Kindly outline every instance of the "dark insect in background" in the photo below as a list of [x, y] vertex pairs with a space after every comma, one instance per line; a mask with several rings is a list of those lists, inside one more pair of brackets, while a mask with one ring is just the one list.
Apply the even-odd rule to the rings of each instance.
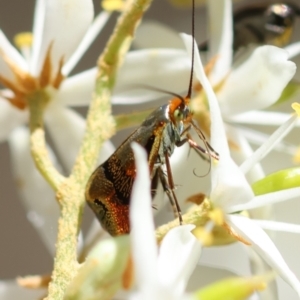
[[[283, 47], [290, 43], [292, 34], [295, 26], [296, 17], [300, 17], [300, 7], [292, 3], [278, 3], [274, 4], [260, 3], [246, 5], [234, 11], [233, 20], [234, 38], [233, 47], [234, 51], [251, 44], [260, 45], [272, 45], [280, 47]], [[208, 51], [208, 42], [206, 41], [199, 45], [199, 51]]]
[[[133, 152], [131, 148], [131, 142], [135, 141], [144, 147], [148, 156], [148, 162], [152, 184], [152, 196], [154, 196], [157, 188], [158, 182], [160, 182], [169, 199], [175, 213], [178, 217], [181, 225], [182, 219], [180, 208], [174, 191], [175, 187], [171, 170], [170, 159], [175, 147], [179, 147], [187, 143], [193, 149], [203, 157], [203, 153], [218, 160], [218, 155], [212, 148], [206, 140], [203, 134], [192, 118], [192, 113], [188, 106], [192, 91], [193, 71], [193, 65], [194, 53], [193, 55], [189, 87], [187, 96], [183, 98], [179, 95], [168, 93], [175, 96], [169, 103], [154, 110], [144, 121], [119, 147], [109, 158], [94, 171], [89, 180], [86, 187], [86, 200], [88, 204], [94, 212], [104, 229], [113, 236], [125, 234], [130, 232], [129, 215], [130, 198], [132, 188], [136, 173], [136, 169]], [[199, 145], [191, 138], [190, 132], [191, 128], [195, 131], [204, 144], [204, 148]], [[194, 36], [194, 3], [193, 5], [192, 31]], [[164, 165], [166, 168], [166, 173], [163, 169]], [[193, 44], [193, 54], [194, 52], [194, 42]]]

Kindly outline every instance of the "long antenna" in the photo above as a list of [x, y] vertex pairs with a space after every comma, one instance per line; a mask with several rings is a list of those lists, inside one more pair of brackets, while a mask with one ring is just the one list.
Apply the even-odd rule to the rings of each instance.
[[186, 97], [186, 98], [190, 99], [191, 98], [193, 83], [194, 64], [194, 49], [195, 27], [195, 0], [192, 0], [192, 35], [193, 39], [192, 46], [192, 54], [191, 71], [189, 85], [188, 93]]

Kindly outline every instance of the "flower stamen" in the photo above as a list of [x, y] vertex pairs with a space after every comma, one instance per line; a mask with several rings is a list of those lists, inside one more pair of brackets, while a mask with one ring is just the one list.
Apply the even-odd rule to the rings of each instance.
[[296, 102], [294, 102], [291, 106], [295, 111], [298, 116], [299, 118], [300, 116], [300, 104]]
[[23, 56], [26, 60], [28, 63], [30, 60], [31, 52], [31, 48], [33, 40], [33, 34], [30, 32], [24, 32], [17, 34], [14, 38], [14, 42], [15, 44], [20, 50]]
[[103, 0], [101, 4], [103, 9], [108, 12], [117, 11], [122, 11], [124, 8], [124, 1], [122, 0]]
[[229, 234], [237, 240], [243, 243], [248, 246], [252, 245], [251, 244], [251, 243], [242, 237], [230, 226], [225, 222], [224, 222], [222, 226]]

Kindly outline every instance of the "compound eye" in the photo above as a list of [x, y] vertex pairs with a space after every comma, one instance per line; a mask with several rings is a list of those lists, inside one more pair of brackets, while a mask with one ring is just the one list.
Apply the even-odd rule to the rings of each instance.
[[176, 109], [174, 112], [174, 116], [176, 120], [182, 120], [183, 118], [183, 114], [181, 110], [180, 109]]

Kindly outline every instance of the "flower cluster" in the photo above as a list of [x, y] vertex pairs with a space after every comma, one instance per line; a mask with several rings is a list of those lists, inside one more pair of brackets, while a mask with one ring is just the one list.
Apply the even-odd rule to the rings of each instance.
[[[296, 155], [298, 140], [293, 143], [282, 141], [291, 130], [297, 131], [299, 126], [300, 104], [294, 102], [288, 114], [273, 106], [280, 101], [291, 104], [291, 98], [285, 95], [296, 72], [296, 64], [290, 60], [300, 53], [300, 43], [296, 42], [284, 48], [268, 45], [246, 47], [243, 54], [234, 54], [233, 46], [232, 4], [230, 0], [208, 1], [211, 30], [207, 54], [207, 66], [203, 66], [196, 42], [191, 36], [176, 33], [157, 24], [146, 23], [137, 34], [136, 45], [142, 49], [124, 53], [129, 46], [135, 26], [150, 1], [103, 1], [103, 10], [95, 18], [92, 0], [37, 0], [32, 33], [21, 34], [16, 38], [19, 52], [0, 30], [0, 83], [4, 87], [0, 92], [0, 142], [9, 141], [14, 176], [19, 183], [18, 189], [21, 201], [25, 204], [28, 219], [37, 230], [50, 253], [56, 258], [52, 278], [39, 276], [20, 279], [18, 284], [4, 280], [0, 282], [0, 299], [32, 299], [45, 295], [45, 287], [49, 287], [49, 299], [110, 299], [116, 295], [116, 299], [222, 299], [235, 294], [242, 300], [251, 295], [261, 299], [284, 299], [281, 294], [288, 292], [297, 300], [300, 296], [300, 273], [292, 259], [286, 256], [274, 232], [300, 233], [300, 225], [275, 220], [272, 204], [287, 202], [300, 196], [299, 168], [276, 168], [276, 172], [266, 176], [261, 160], [276, 153]], [[165, 222], [171, 215], [161, 193], [157, 192], [156, 201], [160, 202], [158, 213], [153, 217], [151, 193], [151, 178], [145, 150], [135, 142], [131, 145], [135, 157], [136, 175], [131, 195], [130, 212], [130, 236], [109, 238], [95, 220], [86, 236], [78, 235], [84, 202], [84, 187], [96, 161], [103, 162], [115, 149], [109, 140], [103, 144], [100, 157], [97, 148], [110, 133], [109, 105], [105, 107], [107, 99], [111, 98], [111, 104], [135, 104], [157, 100], [161, 95], [161, 89], [178, 93], [187, 88], [192, 58], [194, 58], [194, 94], [191, 104], [195, 119], [220, 157], [219, 161], [210, 161], [209, 173], [206, 177], [207, 184], [199, 185], [198, 167], [207, 169], [207, 162], [203, 161], [186, 145], [176, 148], [171, 159], [177, 194], [183, 213], [184, 225], [178, 226], [177, 220], [155, 228], [155, 222]], [[98, 61], [98, 67], [70, 76], [75, 66], [108, 21], [113, 9], [122, 12], [115, 31]], [[147, 49], [141, 36], [158, 36], [157, 29], [164, 34], [164, 48], [155, 40], [147, 39]], [[278, 126], [274, 133], [268, 134], [252, 129], [251, 125]], [[71, 107], [90, 105], [90, 110], [86, 120]], [[44, 122], [49, 132], [55, 151], [45, 142]], [[237, 277], [214, 283], [218, 280], [233, 275]], [[26, 290], [18, 285], [43, 289]], [[98, 112], [104, 123], [95, 120]], [[127, 116], [118, 116], [116, 121], [125, 120]], [[284, 286], [280, 279], [284, 280], [290, 287]], [[252, 144], [259, 146], [254, 152]], [[125, 33], [121, 31], [123, 27], [129, 30]], [[145, 85], [153, 87], [145, 91]], [[240, 276], [249, 276], [246, 281]], [[122, 67], [116, 71], [122, 61]], [[263, 289], [263, 293], [254, 293]]]

